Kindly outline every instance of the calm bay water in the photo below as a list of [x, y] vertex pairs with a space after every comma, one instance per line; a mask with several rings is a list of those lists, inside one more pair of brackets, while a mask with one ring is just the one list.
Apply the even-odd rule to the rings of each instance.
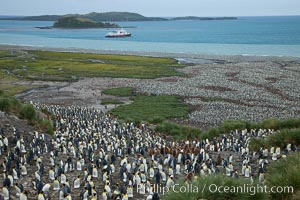
[[211, 54], [230, 55], [267, 55], [290, 56], [300, 56], [300, 16], [291, 16], [287, 17], [242, 17], [237, 20], [217, 21], [172, 21], [150, 22], [116, 22], [122, 26], [133, 27], [125, 29], [132, 33], [132, 37], [124, 38], [105, 38], [104, 35], [111, 30], [107, 29], [37, 29], [36, 26], [51, 26], [53, 22], [20, 21], [0, 20], [0, 44], [26, 45], [31, 46], [69, 48], [81, 48], [103, 50], [130, 51], [173, 53]]

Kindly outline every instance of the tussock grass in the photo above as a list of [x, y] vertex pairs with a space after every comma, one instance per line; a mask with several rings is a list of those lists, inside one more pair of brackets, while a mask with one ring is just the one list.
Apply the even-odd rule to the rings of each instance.
[[249, 148], [254, 151], [256, 151], [256, 152], [260, 150], [260, 148], [265, 147], [266, 145], [265, 139], [263, 138], [251, 138], [250, 141]]
[[261, 138], [252, 138], [250, 141], [250, 149], [258, 151], [260, 147], [264, 147], [268, 148], [273, 147], [278, 147], [282, 148], [282, 149], [286, 147], [286, 144], [291, 143], [291, 144], [300, 145], [300, 128], [296, 128], [298, 129], [284, 129], [279, 131], [272, 135], [271, 135], [265, 139]]
[[[214, 128], [209, 128], [208, 130], [202, 131], [199, 129], [188, 126], [182, 125], [177, 124], [169, 122], [164, 122], [157, 125], [156, 130], [175, 137], [178, 139], [188, 139], [192, 138], [199, 139], [212, 139], [222, 134], [228, 133], [233, 130], [252, 129], [267, 128], [265, 129], [274, 128], [274, 123], [268, 124], [269, 121], [273, 121], [273, 119], [268, 119], [260, 123], [253, 123], [241, 121], [226, 121], [218, 127]], [[289, 119], [287, 120], [278, 120], [278, 125], [276, 125], [278, 132], [270, 136], [266, 139], [260, 138], [252, 138], [250, 142], [250, 148], [253, 150], [259, 150], [259, 148], [263, 146], [268, 147], [274, 146], [283, 147], [288, 143], [300, 144], [300, 128], [294, 128], [299, 126], [298, 121], [300, 119]]]
[[19, 113], [20, 109], [22, 108], [22, 104], [20, 100], [16, 99], [16, 98], [9, 95], [3, 90], [0, 89], [0, 110], [4, 112], [11, 113]]
[[270, 194], [271, 198], [270, 199], [286, 200], [295, 199], [299, 199], [300, 195], [300, 169], [299, 171], [300, 165], [300, 153], [298, 152], [281, 159], [270, 166], [268, 168], [268, 173], [266, 178], [267, 182], [268, 185], [273, 186], [282, 186], [280, 187], [292, 186], [293, 188], [293, 193], [289, 193], [285, 192], [281, 193], [272, 193]]
[[22, 118], [25, 118], [31, 121], [35, 119], [36, 118], [36, 114], [35, 110], [33, 106], [29, 104], [24, 104], [26, 105], [22, 105], [22, 109], [20, 111], [20, 113], [19, 113]]
[[200, 129], [195, 128], [188, 126], [181, 125], [174, 123], [164, 121], [156, 126], [156, 131], [158, 132], [162, 132], [166, 134], [170, 135], [177, 139], [196, 139], [202, 137], [202, 133]]

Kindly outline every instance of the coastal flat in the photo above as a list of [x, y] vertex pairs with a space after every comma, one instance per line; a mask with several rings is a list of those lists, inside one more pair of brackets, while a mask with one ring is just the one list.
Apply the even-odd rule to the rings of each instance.
[[[193, 108], [186, 118], [172, 119], [177, 122], [198, 127], [206, 127], [217, 126], [225, 120], [241, 120], [257, 122], [267, 118], [278, 118], [283, 119], [300, 117], [299, 69], [300, 65], [299, 58], [275, 57], [224, 56], [202, 56], [194, 57], [182, 55], [173, 56], [177, 58], [181, 57], [180, 61], [185, 61], [184, 65], [178, 64], [176, 60], [167, 58], [125, 56], [115, 55], [107, 55], [80, 53], [56, 53], [52, 54], [61, 55], [65, 63], [51, 63], [51, 68], [42, 75], [48, 79], [41, 81], [37, 68], [23, 67], [23, 71], [32, 70], [37, 74], [30, 73], [30, 79], [22, 79], [13, 76], [3, 79], [1, 85], [6, 79], [5, 85], [29, 88], [40, 86], [45, 86], [17, 95], [27, 101], [34, 101], [48, 104], [81, 105], [95, 107], [107, 111], [120, 105], [100, 105], [101, 100], [112, 98], [120, 100], [126, 104], [132, 103], [128, 97], [113, 97], [102, 93], [104, 89], [123, 87], [130, 87], [135, 89], [138, 93], [154, 95], [172, 95], [182, 97], [185, 103]], [[113, 66], [109, 73], [95, 69], [96, 65]], [[33, 54], [40, 55], [51, 54], [48, 52], [28, 51]], [[78, 65], [71, 65], [83, 58], [85, 63]], [[51, 76], [47, 76], [47, 72], [51, 72]], [[15, 52], [25, 52], [19, 49]], [[39, 63], [38, 56], [35, 61]], [[75, 55], [76, 59], [70, 58]], [[157, 72], [152, 74], [151, 70]], [[72, 80], [75, 76], [76, 80]]]

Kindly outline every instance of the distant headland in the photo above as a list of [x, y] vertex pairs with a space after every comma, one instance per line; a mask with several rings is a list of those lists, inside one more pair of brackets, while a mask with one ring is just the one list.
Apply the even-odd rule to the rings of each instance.
[[41, 27], [35, 27], [40, 29], [63, 28], [119, 28], [120, 26], [114, 23], [108, 23], [111, 22], [138, 21], [164, 21], [187, 20], [235, 20], [239, 18], [235, 17], [198, 17], [194, 16], [178, 17], [169, 18], [155, 17], [146, 17], [142, 15], [137, 13], [123, 12], [109, 12], [101, 13], [94, 12], [86, 14], [78, 14], [56, 15], [48, 15], [32, 16], [14, 17], [10, 17], [0, 18], [0, 20], [13, 20], [36, 21], [55, 21], [53, 26]]
[[32, 16], [14, 17], [10, 17], [0, 18], [0, 20], [16, 20], [37, 21], [56, 21], [60, 19], [60, 18], [69, 17], [84, 18], [96, 21], [97, 22], [112, 22], [133, 21], [159, 21], [180, 20], [235, 20], [239, 18], [235, 17], [198, 17], [194, 16], [178, 17], [169, 18], [157, 17], [147, 17], [137, 13], [125, 12], [106, 12], [102, 13], [92, 12], [93, 13], [83, 14], [78, 14], [56, 15], [48, 15]]
[[187, 16], [185, 17], [177, 17], [169, 19], [171, 20], [235, 20], [239, 18], [235, 17], [201, 17], [191, 16]]
[[14, 20], [35, 21], [56, 21], [62, 18], [68, 17], [72, 17], [88, 19], [93, 20], [97, 22], [112, 22], [119, 21], [117, 22], [128, 21], [164, 21], [168, 20], [168, 19], [157, 17], [146, 17], [142, 15], [136, 13], [124, 12], [107, 12], [101, 13], [91, 12], [93, 13], [83, 14], [77, 14], [57, 15], [47, 15], [33, 16], [13, 17], [9, 18], [9, 17], [2, 18], [2, 20]]

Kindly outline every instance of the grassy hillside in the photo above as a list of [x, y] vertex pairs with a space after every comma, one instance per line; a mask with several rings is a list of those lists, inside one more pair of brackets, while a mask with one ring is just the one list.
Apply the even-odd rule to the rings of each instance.
[[[27, 119], [29, 124], [34, 126], [39, 130], [45, 131], [47, 133], [51, 135], [54, 133], [53, 125], [51, 121], [51, 120], [48, 119], [43, 117], [34, 109], [33, 105], [23, 103], [18, 99], [9, 95], [5, 92], [1, 90], [0, 91], [0, 111], [2, 111], [9, 114], [12, 114], [22, 119]], [[48, 115], [50, 113], [46, 113], [45, 116], [49, 118], [52, 116]]]
[[99, 13], [94, 12], [84, 15], [84, 17], [97, 21], [163, 21], [167, 19], [156, 17], [146, 17], [142, 15], [136, 13], [124, 12], [111, 12]]

